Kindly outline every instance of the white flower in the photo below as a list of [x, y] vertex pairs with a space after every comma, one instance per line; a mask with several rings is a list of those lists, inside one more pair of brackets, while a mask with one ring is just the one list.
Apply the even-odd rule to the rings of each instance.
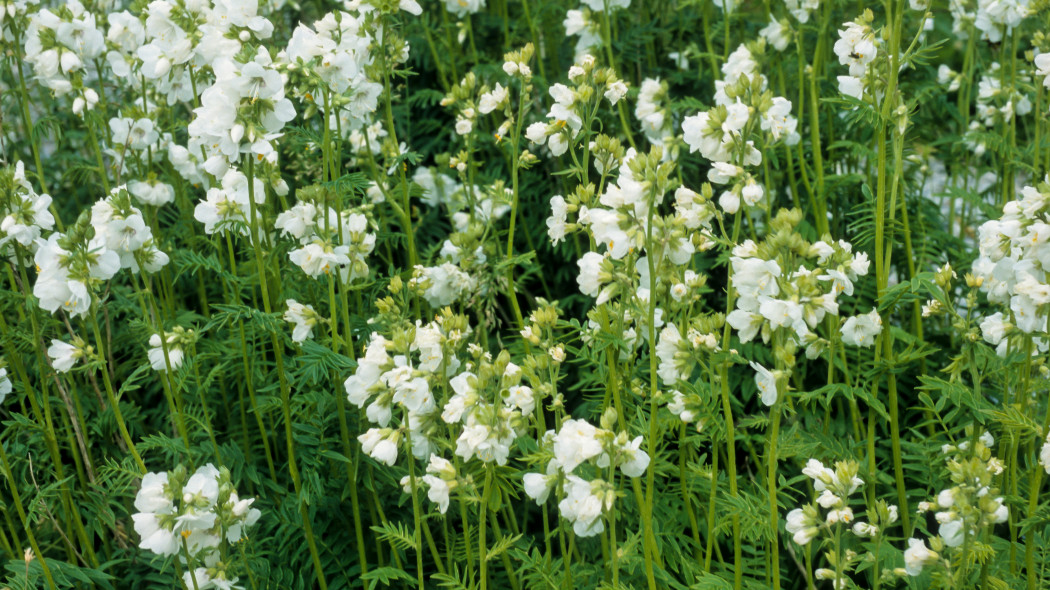
[[308, 275], [313, 278], [317, 278], [323, 274], [330, 275], [339, 267], [351, 264], [348, 254], [349, 247], [345, 245], [335, 246], [319, 241], [315, 241], [289, 253], [289, 259], [298, 266]]
[[587, 537], [596, 535], [604, 531], [604, 524], [601, 518], [603, 506], [603, 501], [592, 493], [592, 483], [570, 474], [566, 480], [565, 488], [566, 496], [559, 504], [559, 510], [562, 517], [573, 522], [574, 532], [581, 537]]
[[318, 317], [312, 305], [305, 305], [298, 302], [293, 299], [286, 300], [287, 309], [282, 318], [295, 324], [292, 336], [292, 340], [297, 343], [301, 343], [307, 339], [312, 338], [312, 332], [313, 328], [318, 322]]
[[760, 314], [737, 309], [731, 312], [727, 317], [727, 323], [738, 332], [739, 339], [743, 343], [751, 342], [758, 334], [764, 323], [764, 317]]
[[448, 482], [441, 478], [430, 475], [424, 475], [422, 478], [423, 483], [428, 486], [428, 499], [432, 502], [438, 505], [439, 512], [443, 514], [447, 511], [450, 500], [450, 487]]
[[620, 101], [626, 94], [628, 89], [625, 83], [619, 79], [614, 82], [610, 82], [607, 86], [604, 96], [614, 105]]
[[483, 94], [479, 97], [478, 110], [481, 114], [488, 114], [499, 108], [505, 104], [508, 98], [508, 91], [501, 84], [497, 83], [495, 87], [490, 91]]
[[624, 454], [627, 458], [620, 466], [621, 471], [628, 477], [639, 477], [645, 473], [650, 463], [650, 458], [648, 454], [640, 449], [643, 440], [643, 436], [639, 436], [620, 447], [620, 452]]
[[70, 371], [84, 353], [79, 349], [81, 348], [53, 338], [47, 352], [52, 361], [52, 365], [57, 372], [64, 373]]
[[5, 400], [7, 395], [13, 391], [13, 385], [8, 377], [6, 368], [0, 368], [0, 404]]
[[554, 439], [553, 451], [555, 456], [565, 472], [570, 473], [582, 462], [597, 456], [602, 452], [602, 446], [596, 437], [598, 429], [583, 420], [570, 419], [565, 421]]
[[524, 489], [527, 495], [539, 504], [545, 504], [553, 485], [553, 478], [537, 473], [526, 473], [523, 477], [523, 481]]
[[509, 406], [517, 407], [523, 415], [531, 414], [535, 408], [535, 398], [532, 389], [527, 386], [517, 385], [509, 388], [507, 396], [504, 401]]
[[577, 261], [580, 271], [577, 280], [581, 293], [593, 297], [599, 297], [602, 285], [601, 263], [606, 259], [603, 255], [592, 251], [585, 253], [581, 259]]
[[391, 466], [395, 463], [398, 454], [397, 443], [392, 439], [390, 429], [384, 429], [370, 428], [367, 432], [357, 437], [362, 446], [362, 451], [369, 455], [378, 462]]
[[345, 380], [344, 387], [348, 395], [348, 401], [360, 408], [364, 405], [369, 397], [371, 388], [379, 382], [383, 372], [383, 368], [391, 361], [386, 351], [387, 340], [377, 333], [373, 332], [363, 357], [359, 359], [356, 372]]
[[834, 46], [834, 52], [839, 58], [840, 64], [849, 66], [851, 76], [860, 77], [865, 75], [868, 64], [874, 60], [877, 54], [874, 32], [871, 27], [852, 22], [845, 23], [846, 28], [839, 31], [839, 37]]
[[406, 11], [415, 16], [418, 16], [422, 14], [422, 8], [419, 3], [415, 0], [400, 0], [399, 4], [399, 8]]
[[812, 541], [818, 534], [819, 530], [805, 513], [803, 509], [797, 508], [790, 511], [787, 516], [787, 521], [786, 528], [787, 532], [792, 533], [794, 542], [800, 545], [806, 545]]
[[661, 331], [656, 348], [656, 353], [659, 359], [658, 374], [664, 384], [669, 386], [673, 385], [680, 379], [684, 379], [688, 377], [676, 366], [675, 357], [682, 339], [676, 324], [670, 323]]
[[904, 555], [906, 571], [909, 576], [919, 576], [924, 565], [930, 561], [937, 558], [937, 554], [928, 549], [924, 541], [912, 538], [908, 540], [909, 547], [905, 550]]
[[770, 16], [770, 24], [758, 32], [764, 39], [778, 51], [784, 51], [787, 47], [791, 39], [791, 31], [789, 27], [784, 25], [787, 22], [781, 22]]
[[846, 344], [853, 346], [868, 347], [873, 345], [876, 337], [882, 332], [882, 319], [875, 308], [868, 314], [852, 317], [846, 320], [841, 329], [842, 341]]
[[141, 539], [139, 547], [150, 551], [158, 555], [165, 556], [177, 555], [181, 548], [179, 538], [171, 528], [161, 526], [158, 516], [152, 513], [137, 513], [132, 515], [135, 530]]
[[778, 398], [777, 383], [777, 378], [775, 374], [757, 363], [751, 361], [749, 366], [756, 371], [754, 379], [759, 390], [762, 402], [767, 406], [771, 406], [775, 404]]
[[1050, 474], [1050, 433], [1048, 433], [1046, 440], [1041, 449], [1040, 456], [1040, 462], [1048, 474]]
[[552, 215], [547, 219], [546, 224], [548, 228], [548, 235], [553, 245], [565, 240], [567, 228], [567, 216], [568, 212], [566, 200], [560, 195], [555, 195], [550, 201], [552, 211]]
[[845, 95], [859, 100], [863, 100], [864, 90], [864, 84], [861, 78], [853, 76], [837, 76], [839, 92]]
[[[148, 341], [151, 348], [148, 352], [148, 357], [153, 369], [159, 371], [166, 371], [170, 365], [170, 369], [177, 370], [183, 363], [184, 353], [181, 347], [176, 344], [178, 338], [173, 334], [166, 334], [167, 342], [162, 342], [160, 334], [153, 334]], [[167, 358], [165, 358], [165, 348], [167, 353]]]
[[436, 267], [427, 267], [417, 266], [416, 270], [420, 278], [430, 285], [425, 289], [423, 296], [432, 307], [437, 308], [449, 305], [473, 291], [477, 285], [476, 279], [461, 270], [459, 266], [448, 261]]

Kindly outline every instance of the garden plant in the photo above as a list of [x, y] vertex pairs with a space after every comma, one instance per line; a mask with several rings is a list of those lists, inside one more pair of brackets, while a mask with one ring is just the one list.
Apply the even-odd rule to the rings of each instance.
[[228, 590], [382, 588], [488, 590], [1050, 588], [1050, 0], [0, 0], [0, 545], [0, 588]]

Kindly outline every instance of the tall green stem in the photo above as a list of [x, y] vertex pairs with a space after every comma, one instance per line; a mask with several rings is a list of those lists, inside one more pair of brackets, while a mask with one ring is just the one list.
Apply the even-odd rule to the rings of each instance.
[[[327, 585], [312, 529], [312, 525], [306, 503], [302, 495], [302, 485], [295, 454], [295, 446], [292, 428], [292, 416], [290, 406], [290, 388], [285, 371], [283, 346], [276, 332], [271, 332], [271, 338], [280, 388], [288, 461], [289, 473], [292, 479], [302, 520], [318, 583], [322, 590], [327, 590]], [[272, 315], [272, 307], [262, 249], [258, 207], [255, 200], [254, 177], [254, 159], [250, 154], [247, 159], [246, 172], [250, 213], [249, 225], [264, 309], [267, 315]]]

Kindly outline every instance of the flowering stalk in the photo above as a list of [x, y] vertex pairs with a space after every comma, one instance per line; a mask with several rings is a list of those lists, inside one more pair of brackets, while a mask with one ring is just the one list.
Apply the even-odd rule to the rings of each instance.
[[[295, 454], [295, 446], [292, 431], [292, 417], [290, 407], [290, 388], [284, 368], [283, 347], [276, 332], [271, 332], [271, 341], [276, 362], [276, 369], [280, 386], [282, 410], [285, 424], [285, 434], [288, 459], [288, 468], [293, 484], [318, 583], [322, 590], [328, 590], [319, 554], [313, 534], [312, 527], [305, 501], [301, 494], [302, 485]], [[268, 315], [272, 313], [270, 297], [261, 244], [261, 235], [254, 192], [254, 158], [250, 155], [246, 158], [247, 164], [246, 176], [247, 180], [248, 200], [250, 204], [250, 224], [251, 241], [255, 256], [264, 310]]]
[[[900, 66], [900, 41], [903, 6], [894, 0], [887, 0], [886, 5], [887, 19], [891, 22], [889, 46], [890, 66], [886, 94], [881, 106], [881, 118], [876, 130], [877, 154], [878, 161], [875, 218], [875, 257], [877, 292], [879, 298], [888, 289], [889, 267], [889, 256], [893, 242], [886, 243], [885, 234], [887, 215], [895, 215], [895, 206], [886, 207], [888, 175], [886, 148], [886, 121], [890, 119], [897, 99], [897, 88]], [[902, 464], [896, 375], [891, 371], [886, 373], [890, 415], [893, 459], [898, 498], [904, 530], [910, 533], [911, 527]], [[892, 366], [893, 353], [892, 330], [882, 330], [878, 337], [879, 342], [876, 346], [876, 362], [880, 357]], [[901, 169], [895, 165], [893, 194], [895, 197], [897, 180]], [[884, 323], [889, 319], [891, 310], [882, 310]]]
[[[338, 396], [337, 408], [341, 441], [343, 446], [343, 452], [348, 461], [346, 465], [348, 484], [350, 491], [355, 534], [358, 546], [358, 556], [363, 575], [368, 572], [368, 561], [365, 547], [357, 486], [357, 471], [359, 455], [350, 441], [346, 410], [347, 399], [342, 395]], [[348, 293], [342, 292], [342, 309], [347, 332], [343, 340], [345, 354], [354, 359], [354, 354], [348, 307]], [[330, 308], [333, 314], [332, 329], [332, 345], [335, 350], [339, 339], [337, 335], [337, 323], [334, 318], [336, 307], [336, 295], [335, 288], [336, 278], [333, 273], [329, 278], [329, 292]], [[347, 285], [343, 284], [344, 290]]]
[[[380, 51], [380, 65], [382, 70], [384, 91], [383, 90], [384, 110], [387, 128], [394, 146], [399, 145], [392, 109], [392, 88], [390, 80], [390, 70], [388, 66], [386, 42], [387, 42], [387, 22], [389, 17], [385, 14], [381, 16], [380, 36], [384, 44]], [[408, 248], [408, 258], [409, 268], [414, 268], [417, 263], [417, 256], [415, 232], [412, 225], [410, 195], [410, 185], [407, 179], [404, 163], [397, 166], [401, 185], [403, 187], [401, 207], [400, 211]]]
[[485, 590], [488, 586], [487, 579], [487, 563], [488, 559], [487, 555], [486, 534], [487, 530], [486, 523], [487, 515], [489, 511], [489, 504], [492, 485], [493, 467], [492, 463], [487, 463], [485, 467], [485, 479], [483, 484], [481, 502], [479, 505], [479, 535], [478, 548], [480, 567], [480, 586], [481, 590]]

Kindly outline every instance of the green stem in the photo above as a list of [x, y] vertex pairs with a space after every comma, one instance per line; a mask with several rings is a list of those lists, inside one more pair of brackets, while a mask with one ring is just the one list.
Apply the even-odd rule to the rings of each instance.
[[479, 510], [479, 534], [478, 549], [480, 564], [480, 572], [479, 577], [481, 590], [487, 590], [487, 563], [488, 559], [487, 555], [486, 538], [486, 520], [489, 509], [490, 496], [492, 488], [493, 465], [487, 462], [481, 502]]
[[[302, 496], [302, 484], [297, 464], [292, 426], [292, 415], [290, 407], [290, 388], [284, 366], [283, 346], [276, 332], [271, 332], [271, 338], [280, 388], [288, 461], [288, 470], [292, 479], [307, 540], [319, 586], [323, 590], [328, 590], [305, 500]], [[246, 172], [250, 213], [249, 225], [264, 309], [266, 315], [272, 315], [272, 308], [262, 249], [258, 209], [255, 199], [254, 180], [254, 160], [250, 155], [247, 159]]]
[[771, 426], [768, 443], [767, 472], [767, 481], [769, 500], [769, 522], [772, 537], [771, 548], [771, 566], [773, 581], [773, 588], [779, 590], [780, 583], [779, 543], [778, 539], [779, 519], [777, 496], [777, 485], [776, 478], [779, 431], [781, 418], [780, 399], [772, 407]]
[[107, 367], [105, 351], [96, 316], [90, 313], [89, 315], [98, 357], [104, 363], [101, 371], [108, 401], [113, 411], [121, 435], [128, 449], [139, 468], [140, 472], [144, 474], [148, 471], [129, 433], [117, 400]]
[[19, 519], [30, 543], [35, 559], [39, 559], [44, 574], [49, 586], [53, 590], [58, 589], [49, 567], [33, 532], [34, 528], [30, 526], [20, 495], [16, 481], [4, 446], [0, 442], [0, 460], [2, 460], [3, 468], [6, 475]]

